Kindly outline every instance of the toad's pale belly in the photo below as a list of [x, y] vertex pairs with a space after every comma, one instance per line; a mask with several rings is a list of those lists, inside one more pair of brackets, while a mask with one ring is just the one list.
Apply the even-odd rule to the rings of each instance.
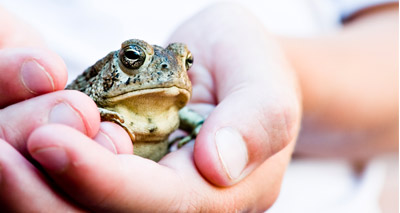
[[126, 94], [116, 97], [108, 99], [115, 103], [105, 109], [118, 113], [123, 116], [123, 126], [129, 130], [134, 135], [134, 139], [133, 143], [134, 147], [134, 154], [157, 161], [168, 152], [168, 136], [179, 127], [179, 109], [187, 102], [188, 92], [187, 90], [176, 88], [178, 87], [171, 87], [169, 88], [159, 88], [136, 91], [131, 94]]

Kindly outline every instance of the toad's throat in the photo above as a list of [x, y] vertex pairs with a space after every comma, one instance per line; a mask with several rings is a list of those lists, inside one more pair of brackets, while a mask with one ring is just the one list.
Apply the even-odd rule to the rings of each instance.
[[135, 136], [135, 141], [149, 142], [164, 141], [172, 131], [178, 128], [179, 124], [179, 117], [178, 113], [179, 109], [186, 105], [190, 97], [190, 91], [176, 87], [170, 87], [168, 88], [159, 88], [134, 91], [108, 99], [110, 104], [105, 108], [113, 111], [123, 116], [125, 126], [132, 131]]

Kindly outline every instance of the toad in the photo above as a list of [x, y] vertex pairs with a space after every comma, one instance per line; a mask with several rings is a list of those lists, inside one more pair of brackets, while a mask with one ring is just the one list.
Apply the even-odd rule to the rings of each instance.
[[184, 43], [171, 43], [165, 49], [156, 45], [150, 45], [144, 41], [136, 39], [131, 39], [122, 43], [121, 49], [110, 53], [88, 68], [65, 88], [81, 91], [93, 99], [99, 109], [102, 121], [109, 121], [117, 123], [124, 128], [132, 140], [134, 148], [134, 154], [156, 161], [160, 160], [169, 150], [168, 136], [179, 127], [189, 132], [189, 136], [181, 139], [179, 147], [196, 136], [204, 119], [193, 111], [183, 108], [188, 102], [191, 96], [191, 83], [188, 77], [187, 72], [193, 64], [193, 56]]

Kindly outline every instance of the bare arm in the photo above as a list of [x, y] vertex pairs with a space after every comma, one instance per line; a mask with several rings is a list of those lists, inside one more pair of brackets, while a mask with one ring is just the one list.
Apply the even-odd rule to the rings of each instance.
[[296, 154], [303, 155], [348, 157], [354, 159], [366, 158], [379, 153], [398, 150], [398, 144], [398, 42], [398, 4], [392, 4], [364, 11], [345, 25], [342, 30], [328, 35], [307, 39], [279, 38], [299, 77], [303, 95], [304, 119], [297, 147]]

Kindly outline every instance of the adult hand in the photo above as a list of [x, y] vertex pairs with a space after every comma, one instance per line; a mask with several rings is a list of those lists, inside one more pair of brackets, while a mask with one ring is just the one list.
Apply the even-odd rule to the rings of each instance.
[[77, 130], [61, 125], [48, 125], [37, 128], [29, 137], [28, 148], [33, 157], [40, 163], [59, 187], [83, 206], [99, 211], [208, 211], [259, 210], [268, 208], [277, 197], [284, 172], [290, 158], [298, 131], [301, 111], [299, 94], [294, 74], [287, 64], [278, 47], [267, 34], [261, 24], [250, 13], [235, 5], [221, 4], [207, 9], [188, 21], [177, 30], [171, 40], [187, 43], [195, 58], [195, 64], [189, 72], [194, 85], [193, 94], [193, 102], [217, 105], [204, 124], [194, 146], [189, 144], [165, 157], [158, 163], [132, 155], [115, 155], [107, 151]]
[[[17, 212], [22, 211], [52, 211], [53, 209], [69, 211], [75, 211], [79, 210], [74, 203], [66, 199], [34, 164], [26, 148], [26, 141], [32, 131], [40, 126], [52, 123], [64, 124], [72, 127], [90, 137], [94, 137], [96, 141], [112, 151], [120, 153], [132, 153], [132, 146], [130, 142], [122, 144], [118, 143], [129, 139], [125, 132], [115, 124], [107, 123], [100, 124], [97, 107], [88, 97], [75, 91], [55, 91], [64, 89], [67, 78], [67, 74], [65, 65], [61, 58], [47, 49], [33, 30], [7, 12], [0, 8], [0, 21], [2, 26], [0, 33], [0, 91], [0, 206], [3, 211]], [[119, 140], [113, 141], [117, 135]]]

